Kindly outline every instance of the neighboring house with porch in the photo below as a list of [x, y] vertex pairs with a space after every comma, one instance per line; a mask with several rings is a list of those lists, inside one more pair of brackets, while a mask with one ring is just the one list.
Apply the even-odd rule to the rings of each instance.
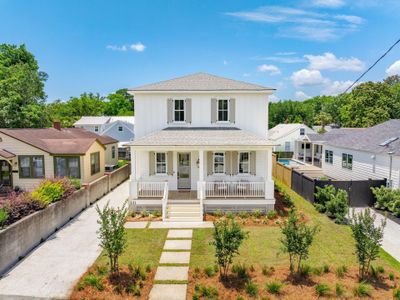
[[116, 148], [118, 141], [108, 136], [100, 136], [79, 128], [61, 128], [59, 122], [56, 122], [54, 128], [28, 129], [0, 129], [0, 186], [3, 188], [8, 187], [13, 188], [18, 187], [24, 190], [32, 190], [43, 178], [66, 177], [79, 178], [82, 183], [88, 183], [93, 181], [104, 175], [105, 167], [106, 164], [114, 164], [116, 160], [116, 151], [112, 152], [113, 147]]
[[134, 88], [128, 91], [135, 97], [136, 122], [135, 127], [135, 141], [130, 143], [132, 155], [130, 189], [130, 196], [136, 209], [162, 210], [163, 220], [202, 220], [203, 212], [219, 209], [230, 211], [260, 209], [265, 211], [274, 209], [274, 183], [272, 177], [272, 150], [276, 143], [267, 139], [268, 109], [268, 96], [273, 93], [274, 89], [203, 73], [191, 75]]
[[291, 123], [293, 124], [279, 124], [274, 127], [268, 131], [268, 138], [274, 141], [279, 145], [274, 147], [274, 152], [295, 152], [295, 143], [298, 139], [303, 137], [307, 134], [313, 134], [316, 132], [305, 124]]
[[395, 188], [400, 188], [400, 119], [393, 119], [369, 128], [352, 130], [334, 139], [327, 141], [324, 145], [324, 157], [322, 165], [323, 173], [336, 179], [347, 180], [388, 179], [388, 184]]
[[118, 140], [118, 157], [121, 159], [129, 159], [129, 147], [123, 146], [127, 143], [134, 140], [135, 134], [134, 135], [135, 117], [133, 116], [82, 116], [78, 121], [74, 123], [74, 127], [83, 128], [99, 135], [106, 135]]

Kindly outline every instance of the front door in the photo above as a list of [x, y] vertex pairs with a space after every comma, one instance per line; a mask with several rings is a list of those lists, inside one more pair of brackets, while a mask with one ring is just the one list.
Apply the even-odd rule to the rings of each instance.
[[11, 186], [11, 168], [10, 164], [6, 161], [4, 160], [0, 160], [0, 186]]
[[191, 180], [190, 175], [191, 171], [190, 164], [190, 153], [178, 153], [178, 189], [191, 189]]

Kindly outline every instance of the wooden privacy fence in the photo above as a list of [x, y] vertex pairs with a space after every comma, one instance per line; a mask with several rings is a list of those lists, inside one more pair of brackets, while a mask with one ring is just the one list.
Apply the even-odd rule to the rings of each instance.
[[359, 207], [372, 206], [375, 200], [370, 187], [378, 187], [386, 184], [386, 179], [378, 180], [371, 180], [373, 179], [352, 181], [353, 180], [346, 181], [326, 180], [314, 179], [302, 173], [293, 170], [292, 175], [292, 181], [291, 188], [297, 193], [310, 202], [314, 204], [315, 198], [316, 187], [323, 187], [327, 185], [332, 185], [336, 188], [342, 189], [346, 191], [348, 195], [349, 205], [353, 207]]
[[278, 162], [277, 161], [277, 157], [274, 153], [273, 156], [273, 160], [272, 158], [273, 165], [272, 172], [274, 177], [276, 178], [288, 186], [291, 187], [292, 177], [292, 168], [284, 165]]

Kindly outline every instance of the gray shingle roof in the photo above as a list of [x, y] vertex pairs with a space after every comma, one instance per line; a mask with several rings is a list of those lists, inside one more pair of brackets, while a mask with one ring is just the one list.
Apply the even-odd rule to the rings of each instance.
[[333, 140], [341, 137], [355, 132], [359, 132], [363, 130], [365, 130], [365, 128], [335, 128], [323, 134], [307, 134], [308, 139], [312, 142], [324, 142], [333, 141]]
[[[385, 154], [389, 151], [393, 151], [395, 155], [400, 155], [400, 125], [400, 119], [393, 119], [380, 124], [363, 130], [355, 131], [348, 133], [337, 138], [327, 142], [326, 144], [338, 147], [357, 150], [365, 151], [374, 153], [379, 154]], [[394, 137], [399, 137], [397, 140], [391, 143], [387, 146], [380, 146], [380, 144]]]
[[276, 143], [261, 137], [255, 134], [235, 128], [212, 128], [202, 127], [200, 128], [166, 128], [163, 130], [150, 134], [131, 142], [126, 145], [137, 146], [274, 146]]
[[129, 89], [131, 91], [236, 91], [260, 91], [275, 90], [275, 89], [241, 81], [234, 80], [205, 73], [196, 73], [194, 74], [188, 75], [181, 77], [141, 86]]

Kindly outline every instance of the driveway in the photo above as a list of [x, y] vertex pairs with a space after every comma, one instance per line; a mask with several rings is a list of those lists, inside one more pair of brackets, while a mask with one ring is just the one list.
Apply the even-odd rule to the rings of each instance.
[[[382, 245], [382, 248], [397, 260], [400, 262], [400, 225], [393, 221], [387, 218], [387, 222], [386, 226], [384, 230], [384, 237]], [[376, 216], [375, 224], [380, 225], [382, 220], [386, 219], [381, 213], [377, 213], [372, 209], [371, 210]], [[355, 211], [358, 212], [366, 208], [355, 208]]]
[[[79, 278], [96, 259], [101, 251], [96, 232], [98, 228], [97, 220], [98, 218], [95, 208], [96, 205], [93, 205], [76, 217], [34, 250], [24, 259], [0, 279], [0, 299], [20, 299], [25, 297], [55, 299], [55, 298], [62, 299], [68, 298], [69, 294]], [[111, 206], [121, 206], [128, 196], [128, 180], [95, 203], [102, 207], [109, 201]]]

